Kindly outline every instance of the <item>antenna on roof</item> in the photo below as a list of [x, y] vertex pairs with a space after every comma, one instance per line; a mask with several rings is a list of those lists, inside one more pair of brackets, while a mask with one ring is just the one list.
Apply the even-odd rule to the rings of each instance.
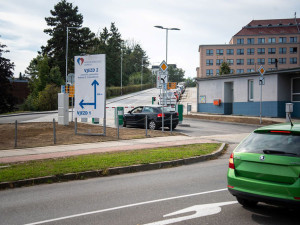
[[295, 15], [295, 21], [298, 31], [299, 34], [300, 32], [300, 31], [297, 20], [296, 15], [296, 11], [294, 15]]

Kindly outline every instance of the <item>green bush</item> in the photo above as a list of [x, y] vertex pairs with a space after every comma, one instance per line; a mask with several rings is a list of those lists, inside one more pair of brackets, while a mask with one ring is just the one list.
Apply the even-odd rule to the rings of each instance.
[[38, 95], [30, 94], [23, 105], [23, 110], [28, 111], [40, 111], [57, 110], [58, 106], [58, 93], [60, 92], [60, 88], [53, 84], [48, 84], [43, 91], [39, 92]]
[[39, 92], [38, 99], [38, 110], [41, 111], [57, 110], [58, 108], [58, 93], [60, 92], [60, 88], [53, 84], [48, 84], [43, 91]]

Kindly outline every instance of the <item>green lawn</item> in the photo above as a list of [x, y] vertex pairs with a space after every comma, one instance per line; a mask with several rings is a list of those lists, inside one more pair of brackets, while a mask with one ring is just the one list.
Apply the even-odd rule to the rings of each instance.
[[213, 152], [219, 148], [221, 144], [211, 143], [206, 144], [197, 144], [166, 148], [159, 148], [142, 150], [108, 153], [84, 155], [73, 157], [45, 160], [34, 161], [23, 163], [10, 164], [8, 168], [0, 168], [0, 182], [14, 181], [19, 180], [54, 175], [62, 174], [95, 170], [104, 170], [109, 168], [127, 166], [141, 164], [146, 164], [158, 162], [174, 160], [188, 158], [196, 156], [205, 155]]

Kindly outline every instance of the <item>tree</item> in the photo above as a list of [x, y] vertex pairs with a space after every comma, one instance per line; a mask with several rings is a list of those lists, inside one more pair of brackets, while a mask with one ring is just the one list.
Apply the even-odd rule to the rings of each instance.
[[184, 81], [185, 71], [173, 65], [169, 65], [168, 68], [169, 83], [170, 82], [180, 82]]
[[0, 43], [0, 113], [4, 113], [7, 112], [12, 111], [14, 107], [15, 101], [11, 93], [11, 85], [9, 79], [9, 78], [13, 78], [13, 74], [12, 70], [14, 70], [14, 63], [10, 62], [10, 60], [3, 57], [3, 53], [6, 53], [10, 51], [3, 49], [7, 47], [7, 46]]
[[229, 74], [230, 74], [231, 69], [230, 68], [229, 63], [224, 61], [221, 65], [220, 68], [220, 75]]
[[83, 17], [78, 11], [78, 6], [74, 7], [72, 3], [68, 3], [66, 0], [62, 0], [54, 6], [54, 10], [50, 10], [52, 17], [45, 17], [48, 26], [53, 27], [44, 30], [45, 33], [50, 35], [51, 37], [48, 41], [46, 46], [42, 46], [42, 55], [46, 54], [49, 58], [49, 62], [51, 67], [58, 66], [61, 74], [64, 79], [65, 77], [65, 66], [67, 31], [67, 27], [73, 27], [74, 29], [69, 28], [68, 37], [68, 73], [74, 70], [74, 61], [73, 59], [75, 55], [79, 55], [87, 52], [91, 48], [92, 48], [95, 35], [91, 32], [89, 28], [81, 28], [83, 21]]

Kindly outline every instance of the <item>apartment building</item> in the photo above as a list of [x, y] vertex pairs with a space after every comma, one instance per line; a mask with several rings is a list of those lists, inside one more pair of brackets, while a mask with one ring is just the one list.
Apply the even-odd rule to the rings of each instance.
[[220, 65], [225, 61], [229, 63], [231, 70], [231, 74], [242, 74], [256, 72], [262, 64], [267, 71], [295, 68], [300, 66], [300, 18], [294, 18], [292, 19], [253, 20], [245, 26], [236, 34], [230, 40], [229, 44], [221, 45], [200, 45], [199, 48], [200, 61], [197, 70], [197, 77], [202, 78], [214, 76], [218, 76], [220, 72]]

